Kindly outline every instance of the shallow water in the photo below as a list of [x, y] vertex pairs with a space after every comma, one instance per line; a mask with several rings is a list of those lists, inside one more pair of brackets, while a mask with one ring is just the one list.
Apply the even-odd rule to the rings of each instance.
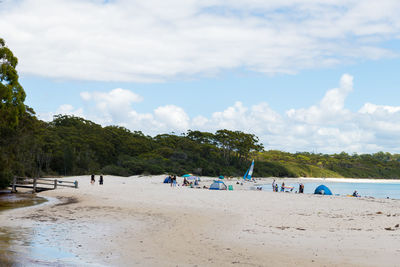
[[16, 208], [26, 207], [39, 204], [46, 202], [46, 199], [31, 193], [9, 193], [9, 191], [0, 191], [0, 212], [4, 210]]
[[[23, 266], [25, 261], [23, 259], [16, 251], [14, 247], [17, 243], [22, 244], [27, 244], [28, 241], [26, 236], [29, 236], [26, 229], [22, 231], [17, 228], [10, 228], [0, 227], [0, 266]], [[10, 209], [26, 207], [43, 203], [47, 200], [43, 198], [38, 197], [34, 194], [28, 193], [20, 194], [13, 194], [8, 191], [0, 191], [0, 212]]]
[[[24, 228], [16, 226], [14, 227], [0, 227], [0, 266], [54, 266], [54, 264], [57, 266], [78, 266], [63, 259], [75, 259], [74, 255], [66, 252], [56, 247], [50, 247], [46, 245], [49, 238], [51, 238], [51, 233], [47, 233], [44, 227], [40, 232], [37, 228]], [[10, 209], [27, 207], [40, 204], [46, 202], [46, 199], [31, 193], [24, 193], [12, 194], [7, 191], [0, 191], [0, 212]]]
[[[63, 239], [56, 235], [59, 225], [52, 223], [41, 223], [31, 227], [21, 227], [17, 225], [14, 227], [0, 227], [0, 266], [100, 266], [95, 264], [90, 264], [84, 261], [77, 256], [69, 251], [68, 247], [63, 246]], [[5, 192], [0, 192], [0, 212], [9, 209], [26, 207], [43, 203], [47, 201], [46, 199], [30, 193], [24, 194], [12, 194]]]
[[43, 227], [42, 229], [34, 228], [8, 227], [0, 228], [0, 266], [80, 266], [81, 264], [75, 255], [64, 250], [58, 247], [53, 247], [49, 245], [49, 241], [52, 237], [52, 233], [46, 233], [46, 229]]
[[[356, 189], [360, 196], [369, 197], [379, 198], [383, 198], [400, 199], [400, 183], [380, 183], [358, 182], [334, 182], [323, 181], [319, 182], [303, 182], [304, 186], [304, 193], [308, 193], [312, 194], [317, 186], [322, 184], [327, 186], [331, 190], [334, 195], [351, 195]], [[295, 183], [285, 182], [285, 186], [294, 186], [293, 192], [298, 191], [299, 187], [299, 183], [297, 182]], [[261, 186], [263, 190], [268, 191], [272, 191], [272, 187], [271, 184], [266, 184]], [[280, 191], [281, 183], [278, 183]]]

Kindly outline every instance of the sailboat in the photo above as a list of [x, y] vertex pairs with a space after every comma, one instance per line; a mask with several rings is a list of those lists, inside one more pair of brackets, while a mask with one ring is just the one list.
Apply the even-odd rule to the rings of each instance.
[[245, 180], [246, 180], [250, 181], [252, 177], [254, 166], [254, 161], [253, 159], [250, 167], [246, 172], [243, 178]]

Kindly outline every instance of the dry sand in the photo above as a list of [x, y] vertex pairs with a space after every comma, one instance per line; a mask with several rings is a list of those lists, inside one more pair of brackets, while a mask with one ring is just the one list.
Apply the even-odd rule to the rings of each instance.
[[[252, 184], [236, 185], [236, 180], [226, 182], [234, 185], [234, 191], [219, 191], [181, 187], [172, 188], [167, 184], [162, 184], [163, 176], [141, 177], [117, 177], [105, 176], [104, 185], [91, 185], [89, 176], [65, 178], [65, 180], [79, 180], [79, 189], [65, 188], [39, 193], [53, 200], [44, 205], [14, 210], [0, 214], [0, 222], [3, 227], [16, 225], [33, 229], [37, 236], [42, 236], [42, 245], [59, 248], [76, 256], [79, 261], [76, 265], [113, 266], [275, 266], [400, 266], [400, 200], [373, 199], [272, 192], [246, 190]], [[212, 180], [204, 178], [202, 184], [210, 185]], [[265, 183], [272, 182], [266, 178]]]

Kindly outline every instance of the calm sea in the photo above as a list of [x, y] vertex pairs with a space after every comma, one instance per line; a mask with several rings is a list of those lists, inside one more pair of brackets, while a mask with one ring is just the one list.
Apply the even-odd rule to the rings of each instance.
[[[326, 186], [331, 190], [334, 195], [351, 195], [356, 189], [360, 196], [368, 196], [378, 198], [387, 198], [400, 199], [400, 183], [379, 183], [357, 182], [334, 182], [323, 181], [319, 182], [303, 182], [304, 186], [304, 193], [313, 193], [316, 187], [322, 184]], [[294, 186], [293, 192], [298, 191], [299, 186], [299, 182], [292, 183], [285, 181], [285, 186]], [[271, 191], [273, 190], [271, 184], [262, 185], [262, 190]], [[281, 183], [278, 183], [280, 190]]]

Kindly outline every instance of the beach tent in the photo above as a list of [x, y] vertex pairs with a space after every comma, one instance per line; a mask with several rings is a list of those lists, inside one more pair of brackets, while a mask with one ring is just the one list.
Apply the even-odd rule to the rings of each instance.
[[209, 189], [212, 190], [227, 190], [227, 187], [223, 181], [215, 181], [210, 185]]
[[165, 178], [163, 183], [171, 183], [171, 178], [169, 176]]
[[330, 189], [324, 185], [319, 185], [315, 190], [314, 194], [328, 195], [332, 195], [332, 193]]

